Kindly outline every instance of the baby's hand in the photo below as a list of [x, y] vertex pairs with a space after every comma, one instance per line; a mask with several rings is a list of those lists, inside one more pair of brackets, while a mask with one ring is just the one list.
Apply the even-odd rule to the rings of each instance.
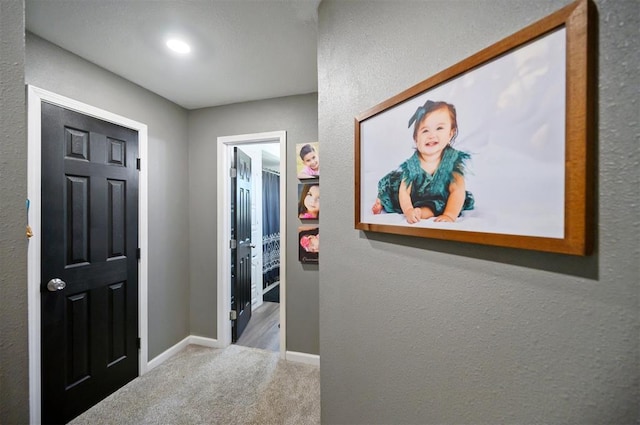
[[420, 208], [411, 208], [405, 215], [407, 222], [410, 224], [418, 223], [420, 221], [421, 217], [421, 213]]
[[456, 220], [448, 215], [444, 214], [442, 214], [434, 219], [435, 222], [455, 222]]

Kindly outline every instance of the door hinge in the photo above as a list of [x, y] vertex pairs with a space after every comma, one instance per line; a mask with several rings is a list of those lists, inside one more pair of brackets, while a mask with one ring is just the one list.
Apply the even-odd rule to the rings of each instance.
[[235, 310], [231, 310], [229, 316], [229, 320], [233, 321], [237, 320], [237, 312]]
[[137, 170], [141, 170], [141, 160], [140, 158], [136, 158], [136, 168]]
[[235, 168], [230, 168], [230, 177], [232, 178], [236, 178], [237, 176], [237, 169]]
[[137, 338], [136, 342], [137, 348], [137, 349], [141, 349], [141, 338]]
[[142, 249], [138, 248], [136, 250], [136, 259], [140, 260], [141, 258], [141, 250]]
[[231, 239], [230, 242], [230, 249], [236, 249], [237, 245], [236, 241], [235, 239]]

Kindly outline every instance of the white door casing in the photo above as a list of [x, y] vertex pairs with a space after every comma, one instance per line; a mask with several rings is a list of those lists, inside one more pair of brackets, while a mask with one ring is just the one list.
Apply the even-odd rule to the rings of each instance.
[[[286, 165], [286, 130], [270, 132], [218, 137], [217, 142], [217, 162], [218, 166], [217, 183], [217, 208], [218, 212], [217, 221], [218, 248], [217, 269], [217, 339], [221, 347], [225, 347], [231, 344], [231, 323], [229, 316], [231, 299], [230, 288], [231, 279], [229, 266], [231, 259], [229, 244], [231, 220], [229, 208], [231, 195], [229, 170], [231, 166], [232, 150], [234, 146], [238, 146], [261, 143], [279, 143], [281, 163]], [[281, 225], [280, 236], [280, 267], [282, 271], [286, 270], [286, 166], [282, 165], [280, 171], [280, 191], [281, 195], [280, 210], [280, 221]], [[284, 359], [286, 351], [286, 284], [285, 273], [281, 273], [280, 280], [280, 357]]]
[[138, 131], [139, 153], [142, 165], [139, 177], [139, 230], [138, 235], [141, 258], [138, 264], [139, 270], [139, 323], [138, 327], [141, 346], [139, 353], [139, 374], [143, 375], [148, 369], [148, 306], [147, 302], [148, 272], [148, 168], [146, 160], [148, 156], [148, 130], [147, 125], [33, 86], [27, 85], [28, 105], [28, 198], [30, 205], [28, 212], [28, 222], [34, 232], [28, 244], [28, 270], [27, 274], [28, 292], [29, 389], [30, 423], [41, 423], [41, 317], [40, 286], [41, 248], [41, 136], [41, 103], [45, 101], [77, 112]]

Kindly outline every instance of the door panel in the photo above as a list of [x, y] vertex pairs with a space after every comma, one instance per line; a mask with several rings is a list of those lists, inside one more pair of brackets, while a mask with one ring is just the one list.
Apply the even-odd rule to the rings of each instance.
[[[59, 423], [69, 421], [138, 375], [138, 267], [136, 254], [138, 243], [138, 175], [135, 164], [138, 150], [137, 132], [52, 105], [42, 103], [42, 248], [41, 257], [42, 419], [44, 423]], [[46, 284], [53, 278], [63, 279], [67, 286], [62, 290], [50, 291]]]
[[233, 231], [236, 244], [235, 255], [231, 254], [234, 265], [232, 269], [232, 307], [236, 312], [236, 318], [232, 326], [232, 341], [236, 342], [246, 327], [251, 317], [251, 193], [251, 158], [238, 148], [234, 146], [234, 167], [236, 171], [236, 177], [232, 181], [235, 205], [232, 209]]

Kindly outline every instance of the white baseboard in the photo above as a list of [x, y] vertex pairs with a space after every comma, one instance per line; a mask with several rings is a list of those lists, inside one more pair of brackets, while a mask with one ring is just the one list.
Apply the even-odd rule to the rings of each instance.
[[[209, 338], [191, 335], [185, 338], [148, 362], [145, 373], [153, 369], [166, 361], [184, 349], [189, 345], [197, 345], [212, 348], [224, 348], [220, 342], [216, 339]], [[320, 366], [320, 356], [312, 354], [290, 351], [285, 351], [285, 360], [295, 362], [313, 365]]]
[[146, 373], [163, 363], [167, 360], [172, 357], [176, 354], [181, 351], [189, 345], [189, 341], [190, 337], [187, 337], [168, 349], [148, 362]]
[[148, 362], [145, 373], [160, 365], [184, 349], [189, 345], [198, 345], [213, 348], [222, 348], [216, 339], [194, 336], [188, 336]]
[[320, 366], [320, 356], [312, 354], [290, 351], [286, 351], [285, 356], [285, 360], [290, 361], [314, 365], [316, 366]]
[[189, 341], [189, 344], [202, 346], [212, 348], [223, 348], [220, 342], [216, 339], [196, 336], [191, 335], [193, 336], [188, 337]]

